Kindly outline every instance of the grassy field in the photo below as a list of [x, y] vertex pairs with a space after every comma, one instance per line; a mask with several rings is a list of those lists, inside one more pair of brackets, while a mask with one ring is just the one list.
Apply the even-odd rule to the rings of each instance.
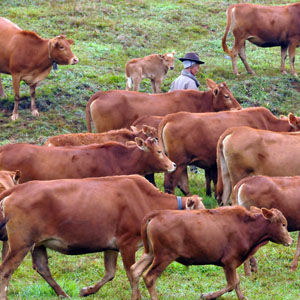
[[[43, 143], [48, 137], [56, 134], [86, 131], [85, 118], [85, 105], [91, 95], [98, 90], [125, 89], [124, 65], [131, 58], [146, 56], [155, 52], [161, 54], [175, 50], [177, 58], [183, 56], [186, 52], [197, 51], [205, 63], [197, 76], [201, 84], [200, 89], [205, 90], [205, 79], [210, 78], [217, 82], [225, 81], [243, 107], [264, 105], [277, 115], [292, 112], [300, 117], [300, 81], [289, 75], [284, 76], [279, 72], [280, 60], [280, 51], [279, 47], [262, 49], [247, 43], [247, 59], [257, 76], [247, 74], [241, 62], [237, 63], [241, 74], [237, 79], [233, 74], [230, 60], [226, 59], [221, 47], [221, 41], [226, 23], [225, 10], [233, 1], [149, 0], [121, 0], [117, 1], [59, 0], [0, 0], [1, 16], [6, 17], [24, 29], [34, 31], [44, 38], [50, 38], [59, 34], [64, 34], [76, 42], [72, 49], [79, 59], [79, 63], [74, 66], [59, 66], [59, 70], [50, 74], [37, 89], [37, 105], [40, 112], [40, 118], [31, 117], [29, 89], [23, 82], [21, 89], [20, 119], [15, 122], [10, 120], [13, 104], [13, 94], [11, 76], [1, 75], [4, 87], [8, 97], [0, 100], [0, 144], [19, 142]], [[249, 299], [300, 299], [299, 269], [292, 274], [288, 268], [295, 250], [295, 243], [291, 248], [270, 244], [258, 250], [259, 273], [246, 278], [241, 268], [241, 289]], [[222, 269], [212, 266], [193, 266], [188, 269], [174, 262], [163, 274], [158, 281], [158, 289], [161, 299], [198, 299], [201, 293], [215, 290], [226, 285]], [[50, 264], [54, 277], [72, 298], [76, 299], [82, 287], [95, 283], [104, 274], [103, 255], [97, 254], [68, 257], [49, 251]], [[50, 288], [31, 267], [31, 260], [29, 255], [12, 277], [8, 295], [10, 299], [56, 299], [55, 295]], [[130, 299], [130, 288], [120, 259], [115, 279], [100, 290], [96, 296], [88, 299]], [[203, 175], [190, 174], [191, 192], [204, 195]], [[179, 75], [183, 65], [177, 60], [174, 71], [170, 71], [164, 81], [162, 88], [164, 92], [168, 92], [171, 82]], [[292, 3], [291, 1], [261, 1], [258, 3], [270, 5]], [[150, 82], [146, 80], [141, 83], [142, 92], [151, 92]], [[213, 207], [217, 204], [212, 198], [204, 197], [206, 207]], [[299, 49], [297, 50], [295, 68], [300, 73]], [[223, 299], [236, 299], [234, 292], [221, 297]], [[142, 292], [145, 299], [149, 295], [142, 284]], [[157, 176], [162, 189], [162, 174]], [[228, 36], [228, 45], [232, 44], [232, 35]]]

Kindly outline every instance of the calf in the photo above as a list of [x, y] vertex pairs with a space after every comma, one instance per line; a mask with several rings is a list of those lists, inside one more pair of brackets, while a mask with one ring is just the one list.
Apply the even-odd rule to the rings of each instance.
[[291, 133], [285, 132], [275, 132], [242, 126], [243, 127], [234, 127], [226, 130], [220, 137], [217, 148], [218, 181], [217, 188], [217, 195], [218, 201], [225, 205], [229, 202], [232, 189], [242, 178], [254, 175], [281, 176], [291, 176], [300, 175], [300, 162], [299, 158], [300, 146], [300, 132], [295, 132]]
[[145, 141], [140, 138], [136, 138], [136, 144], [132, 146], [128, 146], [115, 142], [110, 142], [103, 144], [95, 144], [86, 146], [66, 147], [49, 147], [26, 144], [13, 144], [0, 147], [0, 170], [21, 170], [21, 175], [20, 182], [24, 182], [32, 180], [46, 180], [68, 178], [78, 178], [108, 176], [112, 175], [139, 174], [144, 175], [162, 171], [173, 172], [177, 166], [167, 158], [158, 144], [157, 139], [149, 138]]
[[158, 54], [154, 54], [141, 58], [132, 59], [126, 63], [125, 67], [126, 77], [126, 90], [130, 90], [133, 83], [133, 91], [139, 91], [140, 83], [143, 78], [150, 78], [151, 82], [153, 93], [161, 93], [161, 84], [169, 69], [174, 69], [175, 52], [171, 53], [164, 54], [162, 55]]
[[245, 299], [240, 290], [239, 279], [236, 269], [243, 263], [246, 258], [255, 253], [258, 249], [269, 241], [290, 246], [292, 239], [287, 230], [287, 221], [280, 211], [276, 209], [271, 210], [254, 208], [252, 212], [248, 212], [245, 208], [237, 207], [226, 207], [209, 210], [202, 210], [195, 212], [185, 212], [159, 211], [148, 214], [143, 220], [141, 230], [144, 246], [144, 253], [140, 260], [131, 267], [133, 282], [132, 300], [140, 299], [138, 288], [139, 279], [143, 272], [149, 267], [143, 277], [152, 300], [158, 299], [155, 284], [156, 280], [168, 265], [175, 260], [183, 265], [202, 265], [211, 264], [223, 267], [227, 282], [227, 287], [215, 292], [201, 295], [201, 299], [214, 299], [234, 289], [239, 299]]
[[133, 128], [130, 130], [125, 128], [117, 130], [112, 130], [107, 132], [99, 133], [80, 133], [64, 134], [50, 137], [44, 144], [46, 146], [75, 146], [88, 145], [96, 143], [101, 144], [110, 141], [114, 141], [125, 144], [129, 141], [134, 141], [136, 137], [144, 138], [151, 137], [157, 137], [157, 129], [146, 125], [144, 125], [139, 129]]
[[[52, 66], [57, 67], [57, 64], [64, 65], [78, 63], [78, 58], [72, 52], [69, 46], [73, 44], [73, 40], [68, 40], [65, 36], [60, 35], [51, 39], [43, 39], [35, 33], [30, 31], [24, 31], [6, 18], [0, 18], [0, 73], [11, 74], [12, 76], [15, 99], [14, 107], [11, 119], [15, 121], [18, 117], [18, 107], [20, 99], [19, 91], [21, 79], [30, 87], [31, 103], [31, 112], [33, 116], [38, 116], [38, 111], [35, 104], [35, 91], [38, 84], [50, 73]], [[0, 97], [5, 96], [0, 78]]]
[[[288, 221], [288, 231], [300, 231], [300, 217], [299, 213], [300, 209], [300, 200], [299, 196], [300, 192], [300, 176], [286, 177], [275, 177], [261, 176], [257, 176], [252, 176], [244, 178], [237, 183], [234, 188], [232, 200], [233, 204], [238, 204], [243, 206], [248, 209], [252, 206], [269, 208], [276, 208], [280, 210]], [[297, 247], [295, 255], [291, 265], [291, 269], [292, 271], [296, 270], [300, 253], [300, 234], [299, 232]]]
[[135, 261], [135, 253], [141, 240], [140, 230], [142, 218], [152, 210], [171, 209], [199, 209], [204, 208], [201, 199], [196, 195], [190, 198], [176, 196], [162, 193], [145, 179], [139, 175], [117, 176], [101, 178], [72, 179], [28, 182], [2, 193], [0, 197], [3, 219], [2, 226], [6, 222], [6, 234], [0, 238], [8, 238], [9, 250], [0, 267], [0, 299], [6, 299], [7, 288], [11, 275], [31, 249], [34, 268], [43, 277], [59, 296], [69, 297], [53, 279], [49, 269], [46, 247], [65, 254], [83, 254], [104, 251], [105, 274], [102, 280], [91, 286], [83, 288], [80, 292], [80, 296], [87, 296], [96, 292], [107, 282], [113, 279], [115, 275], [118, 252], [120, 252], [129, 281], [133, 282], [129, 271], [130, 267]]
[[[227, 23], [225, 33], [222, 39], [222, 44], [223, 50], [231, 56], [234, 74], [238, 75], [237, 62], [237, 54], [240, 57], [246, 69], [250, 74], [254, 74], [253, 70], [249, 66], [246, 59], [245, 44], [246, 40], [260, 47], [268, 47], [281, 46], [281, 72], [285, 74], [285, 61], [288, 50], [291, 69], [292, 74], [297, 77], [297, 74], [294, 67], [295, 55], [296, 47], [300, 46], [300, 3], [296, 3], [283, 6], [267, 6], [245, 3], [231, 5], [227, 11]], [[226, 38], [230, 28], [234, 36], [234, 46], [230, 52], [226, 44]]]

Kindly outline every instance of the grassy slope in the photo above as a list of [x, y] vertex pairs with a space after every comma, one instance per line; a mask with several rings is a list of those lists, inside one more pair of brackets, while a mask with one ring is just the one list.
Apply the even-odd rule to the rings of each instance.
[[[11, 20], [24, 29], [35, 31], [43, 37], [50, 38], [59, 34], [65, 34], [76, 41], [72, 48], [81, 61], [75, 66], [62, 66], [41, 83], [37, 90], [37, 104], [41, 114], [38, 119], [31, 117], [29, 109], [29, 88], [23, 83], [21, 90], [23, 100], [20, 106], [20, 119], [15, 122], [10, 121], [10, 116], [13, 106], [13, 98], [11, 76], [1, 75], [8, 98], [0, 100], [0, 143], [5, 144], [20, 141], [41, 143], [49, 136], [62, 133], [86, 131], [84, 110], [86, 102], [93, 93], [99, 90], [125, 89], [124, 65], [131, 58], [144, 56], [153, 53], [163, 53], [176, 50], [178, 58], [188, 51], [197, 51], [206, 63], [197, 77], [201, 83], [201, 89], [205, 89], [205, 78], [211, 78], [217, 82], [225, 81], [243, 106], [264, 105], [277, 114], [286, 114], [291, 111], [300, 116], [300, 93], [295, 89], [300, 88], [300, 83], [291, 76], [282, 76], [279, 71], [280, 59], [280, 48], [263, 49], [247, 44], [247, 55], [249, 63], [257, 73], [257, 78], [247, 74], [240, 61], [238, 65], [242, 75], [238, 78], [233, 75], [230, 61], [226, 59], [220, 45], [226, 22], [225, 12], [229, 2], [176, 0], [164, 1], [152, 0], [112, 1], [62, 0], [44, 1], [33, 1], [1, 0], [0, 5], [1, 15]], [[288, 248], [272, 244], [262, 248], [258, 254], [260, 270], [258, 274], [246, 279], [241, 272], [242, 289], [250, 299], [295, 299], [300, 297], [299, 282], [299, 271], [290, 274], [288, 267], [293, 255], [295, 246]], [[222, 270], [214, 266], [194, 267], [186, 268], [174, 262], [158, 280], [158, 287], [162, 299], [194, 299], [198, 298], [200, 293], [214, 290], [223, 286], [225, 282]], [[103, 272], [102, 254], [71, 257], [60, 255], [50, 251], [50, 262], [54, 277], [74, 299], [82, 286], [95, 283]], [[54, 294], [45, 282], [32, 269], [29, 255], [13, 277], [9, 291], [10, 298], [22, 299], [29, 298], [54, 299]], [[119, 261], [119, 269], [115, 280], [103, 287], [97, 296], [106, 299], [130, 299], [130, 289], [126, 276]], [[183, 65], [178, 60], [174, 71], [170, 71], [163, 84], [163, 91], [168, 91], [170, 84], [178, 75]], [[203, 195], [203, 176], [191, 175], [191, 191]], [[146, 79], [141, 86], [143, 92], [151, 92], [150, 83]], [[205, 203], [209, 207], [216, 205], [211, 198], [205, 198]], [[260, 1], [261, 4], [279, 4], [279, 1]], [[236, 299], [233, 293], [222, 297], [226, 299]], [[296, 57], [296, 70], [300, 71], [299, 58]], [[232, 34], [228, 38], [228, 44], [232, 43]], [[148, 294], [143, 288], [143, 296]], [[281, 0], [280, 4], [289, 3]]]

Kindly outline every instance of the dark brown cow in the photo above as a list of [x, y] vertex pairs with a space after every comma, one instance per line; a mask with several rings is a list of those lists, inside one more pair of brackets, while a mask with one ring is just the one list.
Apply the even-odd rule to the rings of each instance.
[[82, 289], [79, 295], [86, 296], [95, 293], [107, 282], [113, 279], [115, 274], [118, 252], [120, 252], [123, 260], [124, 267], [131, 283], [130, 267], [135, 261], [135, 253], [141, 240], [140, 230], [142, 218], [152, 210], [169, 209], [199, 209], [204, 208], [201, 199], [196, 195], [190, 198], [183, 197], [178, 199], [173, 195], [164, 194], [142, 177], [137, 175], [129, 176], [116, 176], [101, 178], [72, 179], [45, 181], [33, 181], [22, 184], [1, 194], [3, 216], [6, 222], [6, 232], [1, 238], [8, 237], [9, 250], [0, 268], [0, 299], [6, 299], [7, 287], [12, 274], [28, 252], [32, 250], [34, 268], [49, 284], [59, 296], [68, 296], [54, 280], [49, 269], [46, 247], [67, 254], [80, 254], [104, 251], [104, 258], [106, 273], [102, 280], [93, 285]]
[[105, 142], [114, 141], [125, 144], [129, 141], [134, 141], [137, 136], [144, 139], [148, 137], [157, 137], [157, 129], [146, 125], [142, 125], [140, 129], [132, 128], [132, 130], [125, 128], [117, 130], [112, 130], [107, 132], [99, 133], [80, 133], [64, 134], [50, 137], [44, 144], [46, 146], [75, 146], [88, 145], [96, 143], [100, 144]]
[[[222, 39], [222, 45], [223, 49], [232, 59], [233, 72], [238, 76], [237, 61], [237, 54], [240, 57], [246, 69], [251, 74], [255, 74], [246, 61], [245, 41], [247, 40], [260, 47], [268, 47], [281, 46], [281, 72], [285, 74], [285, 61], [288, 50], [291, 69], [292, 74], [297, 77], [297, 74], [294, 67], [295, 55], [295, 50], [300, 44], [300, 3], [296, 3], [283, 6], [267, 6], [245, 3], [231, 5], [227, 11], [227, 24], [224, 35]], [[226, 44], [226, 38], [230, 28], [234, 36], [234, 46], [230, 52]]]
[[21, 175], [20, 182], [24, 182], [32, 180], [46, 180], [68, 178], [76, 178], [95, 177], [115, 175], [136, 174], [146, 175], [150, 173], [166, 171], [172, 172], [177, 166], [167, 158], [163, 152], [156, 139], [149, 138], [145, 141], [139, 138], [136, 138], [137, 145], [129, 147], [116, 142], [111, 142], [103, 144], [95, 144], [86, 146], [68, 147], [49, 147], [26, 144], [11, 144], [0, 147], [0, 170], [21, 170]]
[[142, 223], [141, 230], [144, 246], [144, 253], [140, 260], [131, 267], [133, 286], [132, 300], [140, 299], [138, 288], [139, 279], [143, 272], [149, 267], [143, 277], [152, 300], [157, 300], [158, 296], [155, 287], [156, 280], [169, 264], [175, 260], [183, 265], [204, 265], [211, 264], [223, 267], [227, 282], [227, 287], [215, 292], [201, 295], [201, 299], [215, 299], [227, 292], [235, 290], [239, 299], [245, 299], [240, 289], [239, 278], [236, 270], [249, 256], [254, 254], [259, 248], [270, 241], [287, 246], [293, 241], [287, 230], [287, 221], [280, 211], [276, 209], [271, 210], [254, 208], [253, 212], [248, 212], [245, 208], [237, 206], [235, 207], [226, 207], [209, 210], [203, 210], [192, 212], [160, 211], [151, 213], [145, 217]]
[[[71, 51], [70, 46], [74, 40], [68, 40], [62, 35], [56, 37], [51, 39], [43, 39], [35, 33], [30, 31], [24, 31], [6, 18], [0, 18], [0, 73], [11, 74], [12, 76], [15, 99], [14, 109], [13, 111], [12, 120], [18, 119], [18, 107], [20, 99], [19, 91], [21, 79], [30, 87], [31, 103], [31, 111], [33, 116], [38, 116], [38, 111], [35, 104], [35, 90], [37, 86], [50, 72], [53, 65], [61, 64], [59, 65], [76, 64], [79, 60]], [[5, 95], [0, 78], [0, 97], [6, 96]]]
[[261, 107], [256, 107], [235, 111], [212, 113], [195, 113], [181, 112], [164, 117], [159, 126], [159, 131], [158, 135], [169, 158], [176, 163], [177, 167], [176, 171], [171, 174], [167, 174], [165, 178], [165, 191], [173, 193], [177, 184], [184, 194], [189, 194], [188, 180], [186, 167], [189, 163], [212, 172], [216, 184], [216, 151], [218, 139], [226, 129], [235, 126], [242, 126], [246, 125], [255, 128], [259, 128], [277, 131], [290, 131], [299, 130], [300, 126], [299, 119], [290, 114], [288, 118], [281, 119], [274, 116], [268, 109]]
[[255, 129], [245, 126], [243, 127], [234, 127], [227, 130], [221, 135], [218, 142], [217, 151], [218, 176], [217, 195], [219, 202], [222, 200], [223, 205], [228, 204], [233, 187], [243, 178], [254, 175], [281, 176], [291, 176], [300, 175], [300, 162], [299, 158], [300, 146], [300, 132], [289, 133], [285, 132], [275, 132], [267, 130]]
[[166, 114], [180, 111], [203, 112], [217, 111], [235, 109], [240, 109], [241, 107], [230, 91], [225, 82], [218, 85], [210, 79], [206, 79], [210, 90], [203, 92], [192, 90], [179, 90], [167, 93], [159, 94], [151, 94], [120, 90], [102, 91], [95, 93], [88, 102], [86, 108], [87, 129], [91, 133], [91, 126], [90, 113], [97, 132], [103, 132], [114, 129], [129, 128], [132, 123], [141, 116], [150, 115], [164, 116]]
[[[233, 193], [232, 202], [244, 206], [247, 210], [252, 206], [269, 208], [276, 208], [280, 210], [288, 221], [288, 231], [300, 231], [300, 197], [299, 199], [300, 191], [300, 176], [286, 177], [270, 177], [257, 175], [259, 176], [253, 176], [247, 177], [241, 180], [235, 185]], [[296, 252], [291, 265], [291, 270], [294, 271], [297, 269], [299, 254], [300, 256], [300, 232], [299, 232]]]

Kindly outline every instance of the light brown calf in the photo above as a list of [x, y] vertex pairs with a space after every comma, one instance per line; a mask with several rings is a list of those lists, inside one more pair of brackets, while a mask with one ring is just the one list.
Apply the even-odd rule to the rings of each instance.
[[[267, 6], [245, 3], [231, 5], [227, 11], [227, 24], [225, 33], [222, 39], [222, 44], [223, 50], [231, 56], [234, 74], [238, 75], [237, 62], [237, 54], [240, 57], [246, 69], [249, 73], [254, 74], [247, 62], [246, 57], [245, 42], [247, 40], [260, 47], [268, 47], [281, 46], [281, 72], [285, 74], [285, 61], [288, 50], [291, 69], [292, 74], [297, 77], [297, 74], [294, 67], [295, 55], [296, 47], [300, 46], [300, 3], [296, 3], [282, 6]], [[230, 28], [234, 36], [234, 46], [230, 52], [226, 44], [226, 38]]]
[[157, 139], [149, 138], [145, 141], [140, 138], [136, 138], [136, 145], [128, 146], [115, 142], [111, 142], [103, 144], [95, 144], [86, 146], [66, 147], [49, 147], [26, 144], [13, 144], [0, 147], [0, 170], [21, 170], [21, 175], [20, 182], [24, 182], [32, 180], [47, 180], [67, 178], [78, 178], [108, 176], [114, 175], [137, 174], [145, 175], [151, 173], [168, 171], [173, 172], [177, 166], [167, 158], [158, 144]]
[[277, 176], [291, 176], [300, 175], [300, 161], [299, 157], [300, 149], [300, 132], [289, 133], [285, 132], [274, 132], [266, 130], [255, 129], [248, 127], [234, 127], [225, 131], [220, 137], [217, 148], [218, 181], [217, 188], [217, 195], [219, 202], [222, 200], [223, 205], [228, 204], [232, 190], [237, 183], [242, 179], [248, 176], [258, 175]]
[[[288, 231], [300, 231], [300, 197], [299, 199], [300, 191], [300, 176], [286, 177], [271, 177], [258, 175], [244, 178], [237, 183], [234, 188], [232, 200], [233, 204], [237, 204], [243, 206], [248, 209], [252, 206], [279, 209], [283, 214], [287, 220], [288, 224]], [[300, 232], [299, 232], [296, 252], [291, 265], [291, 270], [295, 271], [297, 267], [300, 253]]]
[[194, 90], [179, 90], [171, 92], [159, 94], [150, 94], [131, 91], [117, 90], [105, 91], [101, 91], [94, 94], [87, 103], [86, 110], [87, 127], [89, 132], [91, 132], [91, 114], [96, 132], [103, 132], [114, 129], [127, 128], [137, 119], [142, 116], [147, 116], [151, 115], [162, 116], [179, 111], [202, 112], [209, 112], [236, 109], [241, 109], [241, 107], [230, 91], [225, 82], [218, 84], [207, 78], [207, 84], [210, 90], [202, 92]]
[[[74, 64], [78, 63], [78, 59], [71, 51], [70, 47], [73, 43], [73, 40], [68, 40], [62, 35], [49, 39], [43, 39], [35, 33], [30, 31], [24, 31], [6, 18], [0, 18], [0, 73], [8, 74], [12, 75], [14, 93], [15, 95], [15, 101], [12, 120], [18, 119], [18, 107], [20, 99], [19, 91], [21, 79], [30, 87], [31, 103], [31, 111], [33, 116], [38, 116], [38, 111], [35, 104], [35, 90], [37, 86], [43, 79], [47, 77], [51, 70], [52, 66]], [[0, 78], [0, 97], [6, 96], [5, 95]]]
[[143, 78], [150, 78], [151, 82], [153, 93], [161, 93], [161, 84], [169, 69], [174, 69], [175, 52], [167, 53], [162, 55], [158, 54], [153, 54], [142, 58], [138, 58], [132, 59], [126, 63], [125, 67], [126, 77], [126, 90], [130, 90], [133, 86], [133, 91], [139, 91], [140, 83]]
[[268, 210], [264, 208], [261, 210], [254, 207], [251, 213], [242, 207], [236, 206], [190, 212], [161, 211], [149, 213], [142, 222], [141, 231], [144, 247], [144, 253], [139, 261], [131, 267], [133, 282], [132, 300], [140, 299], [138, 288], [139, 278], [148, 267], [143, 277], [152, 300], [158, 300], [155, 284], [157, 279], [169, 264], [175, 260], [183, 265], [203, 265], [210, 264], [223, 267], [228, 285], [219, 291], [201, 295], [201, 299], [214, 299], [234, 289], [239, 299], [245, 299], [240, 289], [239, 277], [236, 270], [246, 259], [269, 241], [289, 246], [293, 241], [287, 230], [287, 221], [280, 211], [276, 209]]
[[82, 133], [64, 134], [50, 137], [44, 144], [46, 146], [75, 146], [88, 145], [96, 143], [100, 144], [105, 142], [114, 141], [125, 144], [129, 141], [134, 141], [137, 136], [144, 139], [148, 137], [157, 137], [157, 129], [146, 125], [144, 125], [138, 130], [134, 128], [131, 130], [125, 128], [117, 130], [112, 130], [107, 132], [99, 133]]
[[[67, 297], [68, 296], [53, 279], [48, 266], [47, 248], [66, 254], [83, 254], [104, 251], [105, 276], [94, 285], [81, 289], [80, 296], [87, 296], [96, 292], [107, 282], [113, 279], [115, 275], [118, 252], [120, 252], [129, 281], [133, 283], [129, 268], [135, 261], [135, 253], [141, 240], [140, 228], [143, 217], [152, 210], [171, 209], [199, 209], [204, 208], [201, 200], [198, 196], [177, 198], [176, 196], [162, 193], [145, 179], [137, 175], [130, 176], [116, 176], [101, 178], [73, 179], [44, 181], [33, 181], [20, 185], [1, 194], [0, 198], [4, 221], [1, 226], [6, 222], [6, 231], [1, 238], [8, 237], [9, 250], [0, 267], [0, 299], [6, 299], [8, 283], [12, 274], [30, 250], [32, 251], [34, 269], [43, 277], [59, 296]], [[31, 299], [38, 296], [32, 295]]]
[[[215, 185], [217, 180], [216, 161], [216, 153], [217, 143], [219, 138], [225, 130], [234, 126], [247, 126], [275, 131], [292, 131], [299, 130], [300, 126], [300, 119], [295, 117], [291, 114], [286, 118], [282, 119], [275, 116], [267, 109], [262, 107], [257, 107], [233, 111], [213, 113], [195, 113], [181, 112], [174, 114], [170, 114], [164, 117], [159, 126], [158, 138], [162, 141], [163, 147], [169, 158], [176, 163], [177, 168], [174, 173], [165, 175], [164, 191], [173, 193], [176, 186], [178, 186], [186, 196], [189, 192], [188, 180], [186, 168], [189, 163], [212, 172]], [[210, 190], [210, 181], [207, 187], [207, 194]]]

